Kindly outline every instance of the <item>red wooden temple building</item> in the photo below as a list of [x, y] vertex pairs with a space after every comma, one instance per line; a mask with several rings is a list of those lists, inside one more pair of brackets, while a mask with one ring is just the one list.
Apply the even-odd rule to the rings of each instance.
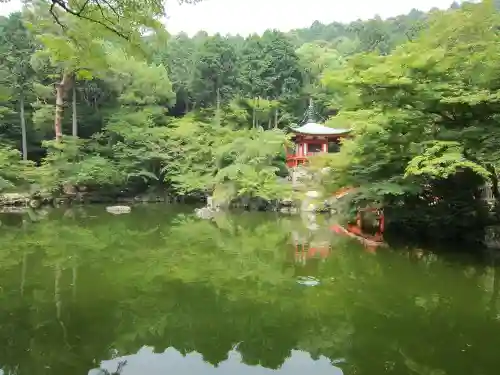
[[308, 119], [306, 123], [299, 127], [290, 129], [293, 134], [294, 150], [287, 150], [287, 167], [294, 168], [307, 162], [308, 157], [316, 155], [320, 153], [331, 153], [338, 152], [340, 148], [340, 139], [347, 136], [350, 132], [350, 129], [337, 129], [328, 127], [313, 121], [313, 107], [311, 102], [308, 111]]

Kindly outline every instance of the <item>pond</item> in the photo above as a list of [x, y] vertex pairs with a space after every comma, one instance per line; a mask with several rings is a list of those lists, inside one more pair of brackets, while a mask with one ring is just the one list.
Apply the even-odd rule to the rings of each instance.
[[500, 256], [474, 257], [438, 254], [422, 249], [366, 248], [354, 239], [330, 231], [328, 218], [319, 218], [317, 224], [306, 218], [250, 213], [217, 216], [213, 221], [198, 220], [191, 215], [193, 209], [160, 205], [134, 208], [131, 214], [116, 216], [106, 213], [104, 207], [95, 207], [0, 215], [0, 375], [103, 375], [107, 374], [138, 375], [259, 375], [263, 374], [368, 375], [392, 374], [449, 375], [492, 375], [500, 373], [500, 322]]

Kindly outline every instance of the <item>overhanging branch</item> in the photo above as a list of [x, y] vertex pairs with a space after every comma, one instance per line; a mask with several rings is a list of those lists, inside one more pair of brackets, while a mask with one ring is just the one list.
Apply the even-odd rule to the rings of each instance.
[[[86, 0], [79, 10], [75, 10], [71, 9], [68, 4], [65, 0], [51, 0], [50, 12], [57, 24], [63, 28], [63, 30], [67, 30], [67, 27], [61, 23], [54, 9], [56, 6], [65, 12], [74, 16], [88, 21], [99, 25], [111, 32], [128, 41], [130, 40], [130, 35], [126, 35], [123, 31], [119, 30], [113, 22], [104, 16], [103, 8], [102, 7], [98, 0]], [[109, 24], [96, 18], [90, 17], [85, 14], [85, 9], [86, 11], [88, 5], [91, 1], [95, 2], [105, 20], [109, 22]], [[109, 8], [118, 15], [118, 12], [112, 7]], [[109, 6], [109, 2], [104, 0], [103, 3]]]

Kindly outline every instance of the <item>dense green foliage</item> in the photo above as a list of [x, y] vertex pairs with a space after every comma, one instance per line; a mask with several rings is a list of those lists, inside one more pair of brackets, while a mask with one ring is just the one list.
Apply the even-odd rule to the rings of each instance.
[[480, 195], [481, 188], [485, 183], [491, 187], [494, 197], [498, 197], [497, 171], [500, 166], [498, 135], [499, 124], [498, 111], [499, 105], [498, 92], [499, 72], [496, 61], [498, 54], [498, 27], [500, 19], [491, 2], [486, 1], [478, 5], [466, 4], [460, 9], [433, 13], [428, 22], [428, 28], [422, 31], [417, 39], [397, 47], [389, 55], [363, 54], [350, 59], [345, 69], [327, 72], [323, 81], [330, 89], [342, 93], [342, 111], [331, 123], [350, 124], [354, 130], [354, 137], [344, 143], [341, 152], [327, 161], [332, 171], [330, 178], [331, 187], [354, 186], [358, 188], [357, 202], [377, 202], [387, 210], [393, 223], [410, 227], [417, 232], [424, 232], [456, 238], [476, 229], [482, 228], [491, 218]]
[[[47, 2], [34, 1], [23, 13], [0, 19], [1, 56], [0, 61], [0, 137], [6, 160], [24, 172], [13, 180], [2, 170], [2, 187], [36, 182], [46, 189], [57, 190], [70, 185], [79, 189], [107, 191], [112, 194], [157, 189], [179, 195], [200, 195], [217, 192], [228, 199], [239, 197], [274, 199], [289, 193], [276, 176], [286, 176], [282, 151], [289, 140], [284, 130], [301, 120], [310, 97], [314, 99], [320, 115], [332, 126], [353, 128], [354, 137], [345, 142], [340, 153], [318, 161], [330, 167], [331, 173], [323, 179], [328, 191], [345, 186], [359, 187], [355, 202], [378, 203], [392, 213], [393, 221], [423, 228], [438, 228], [446, 221], [458, 231], [471, 226], [482, 228], [489, 220], [479, 194], [484, 183], [492, 185], [494, 197], [499, 197], [496, 169], [499, 165], [497, 84], [500, 80], [496, 62], [499, 17], [491, 0], [478, 4], [452, 5], [448, 11], [417, 12], [387, 20], [356, 21], [350, 24], [313, 24], [310, 28], [284, 33], [274, 30], [246, 37], [198, 34], [191, 38], [183, 34], [166, 37], [163, 28], [155, 21], [160, 11], [153, 2], [135, 15], [135, 1], [118, 2], [128, 16], [126, 36], [96, 21], [114, 11], [97, 1], [85, 6], [91, 20], [57, 8], [52, 15]], [[16, 147], [38, 167], [11, 159]], [[146, 28], [151, 32], [139, 34]]]

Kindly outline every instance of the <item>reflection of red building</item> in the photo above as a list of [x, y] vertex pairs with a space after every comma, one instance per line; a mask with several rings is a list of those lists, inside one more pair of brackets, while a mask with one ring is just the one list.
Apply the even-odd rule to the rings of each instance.
[[355, 225], [349, 224], [345, 227], [338, 224], [333, 224], [331, 230], [339, 234], [346, 235], [355, 238], [361, 242], [369, 252], [374, 252], [378, 247], [386, 245], [381, 235], [376, 234], [374, 236], [363, 233], [362, 228]]
[[[366, 249], [373, 251], [379, 246], [385, 246], [383, 235], [385, 228], [385, 218], [383, 210], [371, 207], [367, 207], [365, 208], [360, 208], [357, 213], [355, 223], [349, 223], [346, 227], [336, 224], [330, 228], [335, 232], [341, 234], [345, 234], [358, 239], [368, 248]], [[376, 230], [374, 234], [367, 233], [364, 229], [364, 217], [366, 213], [371, 213], [375, 214], [376, 220]], [[338, 199], [340, 199], [354, 190], [353, 188], [343, 188], [333, 195]]]
[[338, 152], [340, 145], [340, 139], [346, 136], [351, 131], [348, 129], [338, 129], [330, 128], [320, 124], [309, 121], [304, 125], [291, 130], [294, 134], [292, 139], [295, 145], [293, 150], [289, 150], [287, 153], [287, 166], [290, 168], [294, 168], [307, 162], [309, 156], [313, 156], [321, 153]]
[[314, 258], [325, 259], [329, 256], [330, 252], [330, 244], [326, 242], [321, 243], [301, 244], [295, 243], [295, 260], [305, 262], [306, 260]]

